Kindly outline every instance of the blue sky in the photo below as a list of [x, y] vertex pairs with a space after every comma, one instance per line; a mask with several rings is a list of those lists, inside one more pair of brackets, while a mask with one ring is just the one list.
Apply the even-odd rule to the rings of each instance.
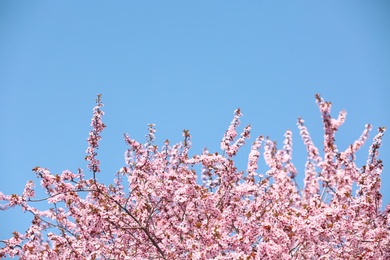
[[[172, 142], [180, 142], [182, 129], [189, 129], [192, 136], [193, 154], [201, 152], [205, 146], [211, 151], [219, 151], [219, 143], [232, 118], [234, 109], [240, 107], [243, 113], [242, 126], [252, 124], [252, 137], [262, 134], [282, 143], [284, 131], [293, 130], [294, 156], [301, 180], [306, 155], [296, 124], [297, 117], [303, 116], [316, 145], [321, 146], [323, 134], [320, 114], [313, 97], [317, 93], [333, 103], [333, 116], [343, 109], [348, 111], [347, 120], [336, 137], [341, 151], [360, 136], [366, 123], [371, 123], [375, 129], [380, 126], [390, 126], [389, 107], [390, 89], [390, 2], [386, 1], [104, 1], [15, 1], [5, 0], [0, 2], [0, 154], [0, 191], [7, 194], [21, 193], [27, 180], [38, 181], [30, 169], [36, 166], [47, 167], [54, 173], [86, 167], [84, 159], [91, 116], [96, 94], [102, 93], [105, 113], [104, 121], [106, 126], [98, 155], [103, 162], [99, 179], [110, 184], [116, 171], [124, 165], [123, 155], [126, 147], [122, 137], [125, 131], [140, 141], [144, 141], [148, 123], [156, 123], [158, 145], [168, 138]], [[7, 237], [15, 229], [23, 232], [32, 217], [17, 210], [6, 213], [0, 211], [0, 239]], [[382, 181], [384, 203], [390, 203], [390, 138], [387, 132], [380, 154], [385, 166]], [[238, 166], [245, 167], [249, 143], [239, 155]], [[367, 157], [368, 144], [358, 154], [358, 165], [363, 165]]]

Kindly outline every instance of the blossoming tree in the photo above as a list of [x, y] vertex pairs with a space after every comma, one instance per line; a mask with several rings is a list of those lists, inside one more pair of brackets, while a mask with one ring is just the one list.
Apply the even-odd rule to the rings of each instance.
[[[222, 153], [210, 153], [206, 151], [190, 158], [188, 154], [191, 144], [189, 131], [184, 130], [182, 142], [172, 145], [167, 140], [160, 149], [154, 143], [155, 126], [150, 124], [146, 144], [141, 144], [127, 135], [123, 136], [129, 147], [125, 154], [125, 165], [116, 174], [114, 183], [108, 186], [99, 182], [97, 178], [100, 171], [97, 155], [101, 133], [105, 126], [102, 122], [102, 102], [99, 94], [92, 120], [86, 159], [91, 173], [87, 178], [82, 171], [75, 172], [65, 171], [60, 174], [52, 174], [48, 169], [37, 167], [33, 169], [47, 194], [47, 198], [35, 199], [33, 181], [28, 182], [22, 194], [5, 195], [0, 192], [1, 211], [17, 206], [32, 214], [33, 218], [30, 226], [25, 233], [14, 232], [9, 239], [0, 241], [0, 256], [26, 259], [323, 259], [390, 259], [389, 204], [382, 210], [380, 188], [383, 165], [378, 156], [385, 128], [380, 128], [373, 140], [366, 164], [359, 168], [355, 163], [355, 153], [367, 140], [371, 128], [368, 124], [360, 137], [344, 151], [339, 151], [335, 143], [334, 135], [346, 117], [346, 111], [341, 111], [337, 119], [330, 117], [331, 104], [317, 95], [316, 100], [322, 116], [324, 128], [323, 157], [313, 143], [303, 120], [298, 118], [300, 134], [307, 149], [307, 160], [305, 168], [304, 186], [301, 190], [295, 182], [297, 171], [292, 162], [292, 132], [286, 131], [284, 145], [280, 150], [271, 140], [260, 136], [253, 142], [245, 172], [238, 170], [235, 165], [235, 155], [249, 137], [251, 129], [248, 125], [238, 137], [237, 130], [241, 114], [239, 109], [235, 111], [234, 117], [221, 142]], [[261, 150], [269, 170], [262, 174], [257, 169]], [[48, 210], [38, 210], [33, 202], [47, 200]]]

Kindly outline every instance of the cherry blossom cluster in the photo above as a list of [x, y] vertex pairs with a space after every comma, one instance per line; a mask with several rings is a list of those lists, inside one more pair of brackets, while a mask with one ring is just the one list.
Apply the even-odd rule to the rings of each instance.
[[100, 93], [97, 97], [96, 101], [97, 105], [94, 107], [93, 112], [93, 117], [91, 121], [91, 125], [93, 129], [90, 131], [89, 136], [87, 140], [89, 144], [89, 145], [86, 151], [87, 155], [85, 159], [91, 163], [88, 164], [88, 168], [94, 173], [94, 176], [96, 172], [100, 172], [100, 161], [97, 159], [95, 157], [97, 153], [95, 150], [98, 149], [99, 143], [101, 139], [101, 135], [100, 134], [106, 126], [104, 125], [102, 121], [102, 117], [105, 113], [100, 109], [103, 105], [101, 101], [101, 95]]
[[[171, 145], [167, 139], [161, 148], [155, 145], [155, 126], [150, 123], [146, 137], [147, 143], [141, 144], [125, 133], [124, 139], [129, 148], [125, 151], [125, 165], [117, 171], [113, 184], [106, 185], [97, 181], [94, 174], [99, 171], [99, 162], [96, 158], [102, 131], [105, 127], [101, 120], [103, 103], [99, 94], [91, 123], [92, 129], [88, 138], [87, 161], [93, 176], [88, 179], [80, 168], [75, 174], [68, 170], [56, 175], [45, 168], [37, 167], [32, 169], [41, 181], [40, 185], [46, 192], [47, 198], [35, 199], [34, 182], [28, 181], [22, 194], [5, 195], [0, 192], [1, 210], [19, 207], [32, 215], [31, 226], [24, 232], [15, 231], [9, 239], [0, 241], [0, 257], [17, 257], [21, 259], [390, 259], [390, 206], [382, 207], [380, 189], [383, 164], [378, 155], [385, 129], [380, 127], [369, 149], [367, 163], [361, 166], [356, 165], [355, 152], [364, 145], [372, 128], [367, 124], [361, 136], [344, 151], [339, 151], [335, 142], [335, 134], [346, 118], [346, 111], [341, 111], [337, 119], [331, 118], [331, 103], [325, 101], [317, 94], [316, 99], [323, 119], [324, 137], [322, 152], [314, 144], [303, 119], [299, 118], [297, 124], [308, 155], [305, 169], [304, 186], [300, 188], [295, 179], [298, 173], [292, 161], [292, 131], [286, 131], [283, 147], [279, 149], [274, 141], [262, 136], [257, 137], [251, 146], [246, 171], [239, 170], [236, 165], [236, 154], [250, 136], [250, 126], [245, 127], [241, 134], [237, 133], [242, 114], [239, 109], [235, 111], [233, 119], [221, 142], [222, 153], [205, 151], [198, 155], [190, 156], [191, 138], [188, 130], [183, 130], [183, 142]], [[261, 152], [268, 170], [264, 172], [258, 172]], [[49, 209], [39, 210], [33, 203], [47, 201]]]

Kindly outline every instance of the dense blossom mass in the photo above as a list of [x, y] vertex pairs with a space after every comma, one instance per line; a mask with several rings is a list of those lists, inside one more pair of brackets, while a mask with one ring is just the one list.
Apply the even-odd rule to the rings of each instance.
[[[322, 152], [314, 145], [303, 119], [298, 119], [300, 134], [307, 149], [307, 160], [305, 168], [304, 186], [299, 188], [295, 179], [298, 173], [292, 161], [292, 131], [286, 131], [283, 147], [279, 150], [274, 142], [261, 136], [256, 138], [250, 151], [246, 171], [239, 171], [235, 165], [235, 156], [250, 136], [250, 126], [246, 127], [240, 136], [237, 132], [241, 115], [240, 109], [236, 110], [232, 121], [221, 142], [221, 153], [211, 153], [206, 150], [200, 155], [188, 156], [191, 144], [190, 133], [185, 129], [182, 142], [171, 145], [167, 139], [160, 149], [154, 143], [155, 126], [150, 124], [146, 144], [139, 143], [126, 134], [124, 138], [128, 146], [125, 156], [125, 165], [116, 174], [113, 185], [105, 185], [99, 182], [100, 163], [96, 157], [102, 130], [106, 127], [102, 122], [102, 102], [99, 94], [94, 110], [88, 142], [87, 157], [88, 167], [92, 173], [88, 179], [81, 169], [76, 172], [65, 171], [60, 174], [53, 174], [46, 168], [37, 167], [33, 169], [47, 194], [48, 210], [39, 210], [33, 204], [43, 199], [35, 199], [34, 182], [28, 182], [22, 194], [5, 195], [0, 193], [1, 211], [17, 206], [33, 215], [30, 227], [23, 233], [16, 231], [6, 240], [0, 241], [0, 256], [24, 259], [390, 259], [389, 204], [383, 210], [380, 189], [383, 165], [378, 156], [384, 129], [380, 127], [370, 147], [367, 162], [360, 168], [355, 163], [355, 153], [366, 141], [372, 126], [367, 124], [361, 136], [344, 151], [339, 151], [335, 143], [335, 133], [345, 120], [347, 112], [341, 111], [337, 118], [331, 118], [331, 104], [317, 95], [316, 100], [322, 116], [324, 127], [324, 139]], [[262, 173], [257, 170], [261, 151], [269, 170]]]

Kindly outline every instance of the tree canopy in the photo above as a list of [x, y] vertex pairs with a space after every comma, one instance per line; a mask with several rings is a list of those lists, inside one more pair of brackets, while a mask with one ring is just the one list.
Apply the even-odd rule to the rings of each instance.
[[[240, 136], [237, 131], [242, 115], [240, 109], [236, 110], [232, 121], [222, 139], [220, 152], [205, 151], [199, 155], [189, 156], [191, 137], [188, 130], [183, 130], [183, 142], [171, 145], [167, 139], [161, 148], [154, 144], [156, 130], [153, 124], [149, 125], [146, 143], [140, 143], [125, 134], [124, 139], [128, 146], [125, 155], [125, 165], [115, 175], [114, 184], [106, 185], [99, 182], [97, 177], [100, 172], [100, 162], [97, 158], [97, 151], [104, 127], [101, 95], [98, 95], [93, 111], [86, 158], [91, 174], [85, 174], [81, 169], [76, 172], [67, 170], [55, 175], [45, 168], [35, 166], [33, 170], [47, 194], [46, 198], [35, 198], [34, 181], [28, 181], [22, 194], [3, 195], [0, 191], [1, 211], [19, 207], [33, 215], [30, 227], [23, 233], [15, 231], [9, 239], [0, 241], [0, 256], [24, 259], [320, 259], [390, 259], [389, 204], [383, 210], [380, 189], [383, 164], [379, 157], [379, 150], [385, 128], [379, 128], [370, 146], [366, 163], [360, 167], [356, 165], [355, 154], [367, 140], [373, 126], [367, 124], [360, 137], [344, 151], [339, 151], [335, 141], [335, 134], [346, 118], [346, 111], [341, 111], [336, 119], [331, 117], [331, 104], [316, 94], [316, 100], [321, 113], [324, 129], [323, 152], [314, 145], [302, 118], [298, 118], [298, 127], [307, 151], [303, 188], [298, 187], [296, 180], [298, 172], [292, 161], [292, 131], [286, 131], [283, 146], [280, 150], [272, 140], [259, 135], [251, 146], [246, 171], [240, 171], [236, 166], [236, 153], [250, 138], [251, 126], [246, 126]], [[259, 172], [258, 165], [261, 153], [268, 168], [267, 172]], [[33, 204], [43, 200], [47, 201], [47, 210], [39, 210]]]

